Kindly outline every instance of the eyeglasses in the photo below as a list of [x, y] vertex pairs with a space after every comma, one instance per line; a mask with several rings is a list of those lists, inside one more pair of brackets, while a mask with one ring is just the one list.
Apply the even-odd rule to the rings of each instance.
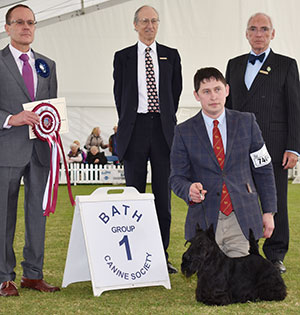
[[259, 33], [257, 32], [263, 33], [261, 34], [267, 33], [272, 29], [270, 28], [265, 26], [260, 28], [258, 28], [254, 26], [250, 26], [248, 29], [249, 32], [254, 33]]
[[14, 20], [10, 21], [9, 25], [14, 24], [14, 23], [19, 26], [24, 26], [25, 24], [25, 23], [30, 27], [32, 27], [37, 24], [37, 21], [31, 20], [23, 21], [25, 20], [19, 19], [18, 20]]
[[148, 25], [151, 21], [151, 23], [153, 26], [157, 26], [159, 24], [160, 20], [155, 18], [154, 18], [150, 20], [146, 18], [142, 19], [140, 19], [139, 22], [144, 26]]

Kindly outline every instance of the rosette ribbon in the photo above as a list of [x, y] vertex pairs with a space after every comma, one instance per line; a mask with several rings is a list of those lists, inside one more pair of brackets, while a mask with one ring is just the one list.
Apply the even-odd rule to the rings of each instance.
[[40, 123], [35, 125], [33, 128], [33, 131], [37, 138], [43, 141], [47, 142], [50, 148], [50, 169], [43, 199], [43, 208], [44, 216], [49, 216], [50, 213], [54, 213], [56, 208], [58, 187], [59, 183], [59, 173], [60, 151], [63, 157], [64, 165], [66, 174], [68, 191], [71, 204], [74, 206], [75, 202], [72, 194], [70, 181], [68, 169], [65, 156], [61, 139], [59, 133], [61, 123], [60, 116], [56, 108], [52, 105], [48, 103], [39, 103], [32, 111], [39, 115], [40, 119]]

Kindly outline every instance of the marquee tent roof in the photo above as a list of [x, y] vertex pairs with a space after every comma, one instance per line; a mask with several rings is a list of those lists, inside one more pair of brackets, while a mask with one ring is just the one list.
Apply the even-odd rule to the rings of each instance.
[[32, 8], [35, 13], [36, 19], [38, 22], [37, 27], [41, 27], [47, 25], [60, 21], [76, 17], [85, 14], [93, 12], [100, 9], [107, 8], [113, 5], [119, 4], [131, 0], [50, 0], [27, 0], [23, 1], [11, 0], [2, 0], [0, 3], [0, 38], [7, 37], [4, 29], [5, 21], [5, 15], [9, 7], [13, 6], [17, 4], [24, 4]]

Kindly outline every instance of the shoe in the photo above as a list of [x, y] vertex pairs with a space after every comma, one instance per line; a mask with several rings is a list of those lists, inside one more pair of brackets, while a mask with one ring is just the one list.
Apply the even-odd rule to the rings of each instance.
[[52, 286], [50, 285], [42, 279], [29, 279], [22, 276], [21, 283], [21, 288], [25, 288], [37, 290], [41, 292], [51, 292], [60, 291], [60, 288], [58, 287]]
[[168, 272], [170, 274], [174, 274], [178, 273], [178, 270], [169, 262], [167, 262]]
[[286, 268], [281, 260], [273, 260], [271, 261], [276, 268], [281, 274], [286, 272]]
[[11, 281], [4, 281], [0, 286], [0, 296], [6, 296], [4, 297], [15, 296], [19, 296], [18, 290], [16, 285], [15, 282]]

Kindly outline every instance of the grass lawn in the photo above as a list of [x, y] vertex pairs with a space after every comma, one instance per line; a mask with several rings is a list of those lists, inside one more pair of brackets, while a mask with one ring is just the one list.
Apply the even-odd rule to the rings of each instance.
[[[151, 287], [109, 291], [104, 292], [100, 297], [93, 297], [91, 282], [75, 283], [54, 294], [42, 293], [33, 290], [19, 289], [20, 297], [0, 298], [0, 314], [114, 314], [226, 314], [300, 314], [300, 210], [300, 185], [289, 184], [290, 249], [284, 261], [288, 271], [283, 276], [288, 288], [288, 296], [283, 302], [265, 302], [238, 304], [221, 307], [206, 306], [195, 301], [196, 275], [190, 279], [183, 278], [182, 274], [170, 275], [172, 289], [168, 290], [162, 287]], [[73, 209], [69, 202], [66, 186], [61, 186], [59, 190], [58, 202], [55, 214], [50, 216], [47, 222], [46, 247], [45, 255], [44, 276], [45, 280], [51, 284], [61, 286], [66, 258], [73, 215]], [[172, 217], [171, 238], [169, 250], [170, 261], [179, 269], [180, 267], [182, 254], [185, 250], [184, 243], [184, 224], [187, 207], [182, 200], [172, 195]], [[19, 287], [22, 272], [20, 264], [22, 260], [22, 251], [24, 240], [23, 187], [20, 192], [18, 218], [15, 242], [15, 250], [17, 258], [17, 264], [16, 271], [17, 275], [16, 282]], [[80, 185], [72, 187], [74, 195], [88, 195], [100, 186], [92, 185]]]

